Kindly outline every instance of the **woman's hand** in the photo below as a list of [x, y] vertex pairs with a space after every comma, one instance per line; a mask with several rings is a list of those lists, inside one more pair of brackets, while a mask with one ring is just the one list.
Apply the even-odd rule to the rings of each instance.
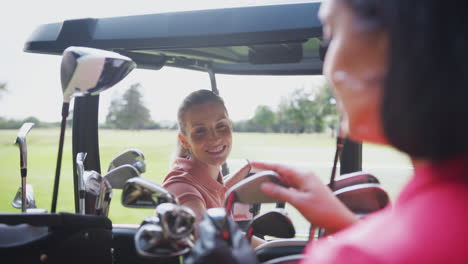
[[307, 220], [315, 225], [325, 228], [328, 232], [332, 233], [347, 227], [357, 221], [357, 217], [344, 205], [336, 198], [328, 187], [322, 183], [320, 179], [312, 172], [301, 169], [279, 164], [260, 162], [250, 162], [251, 166], [260, 169], [276, 171], [288, 184], [288, 188], [272, 183], [265, 183], [260, 187], [264, 193], [275, 198], [289, 203], [296, 207]]

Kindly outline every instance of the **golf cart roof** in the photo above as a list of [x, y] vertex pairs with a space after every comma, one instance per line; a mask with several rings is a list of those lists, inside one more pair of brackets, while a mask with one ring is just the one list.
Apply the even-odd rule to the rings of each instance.
[[81, 46], [112, 50], [132, 58], [141, 69], [159, 69], [164, 66], [169, 66], [195, 70], [226, 74], [267, 75], [301, 75], [322, 74], [322, 62], [319, 55], [319, 47], [322, 30], [317, 15], [320, 2], [308, 3], [247, 7], [191, 11], [106, 18], [87, 18], [42, 25], [36, 29], [25, 44], [24, 50], [28, 52], [61, 55], [64, 49], [70, 46]]

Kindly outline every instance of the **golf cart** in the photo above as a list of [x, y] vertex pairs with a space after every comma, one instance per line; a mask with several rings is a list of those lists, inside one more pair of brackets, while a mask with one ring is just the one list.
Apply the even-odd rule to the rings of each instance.
[[[322, 62], [325, 51], [321, 47], [321, 26], [317, 16], [320, 3], [310, 3], [219, 9], [106, 18], [99, 19], [89, 18], [72, 20], [39, 26], [26, 43], [24, 48], [26, 52], [61, 55], [70, 47], [88, 47], [111, 51], [131, 60], [141, 69], [159, 70], [163, 67], [175, 67], [195, 71], [206, 72], [211, 81], [211, 89], [222, 96], [223, 91], [217, 87], [216, 74], [249, 75], [320, 75], [322, 71]], [[86, 170], [101, 173], [98, 130], [98, 122], [99, 94], [75, 97], [73, 115], [73, 161], [75, 214], [80, 213], [80, 194], [82, 190], [80, 178], [81, 164]], [[112, 238], [113, 258], [116, 263], [157, 263], [178, 262], [178, 257], [160, 259], [146, 258], [136, 252], [134, 239], [137, 229], [114, 225], [111, 229]], [[340, 161], [340, 175], [361, 170], [361, 144], [345, 140]], [[300, 252], [304, 244], [281, 253], [289, 255]], [[100, 226], [109, 231], [109, 222]], [[228, 173], [228, 167], [223, 167], [223, 173]], [[266, 255], [262, 260], [272, 259]]]

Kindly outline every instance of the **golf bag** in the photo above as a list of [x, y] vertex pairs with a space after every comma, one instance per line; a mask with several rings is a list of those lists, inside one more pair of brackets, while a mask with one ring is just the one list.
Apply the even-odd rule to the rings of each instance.
[[108, 218], [100, 216], [71, 214], [67, 213], [60, 213], [58, 214], [0, 214], [0, 255], [4, 259], [8, 259], [12, 263], [86, 263], [88, 264], [97, 263], [101, 264], [112, 263], [112, 254], [111, 250], [112, 236], [112, 223]]

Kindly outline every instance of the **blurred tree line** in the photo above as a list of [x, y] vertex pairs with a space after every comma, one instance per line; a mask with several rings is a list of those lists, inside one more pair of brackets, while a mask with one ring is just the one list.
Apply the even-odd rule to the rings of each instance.
[[32, 116], [26, 118], [22, 120], [9, 119], [2, 117], [0, 117], [0, 129], [16, 129], [20, 128], [23, 123], [27, 122], [31, 122], [35, 124], [34, 128], [44, 128], [59, 127], [61, 123], [57, 122], [43, 122], [38, 119], [38, 118]]
[[[283, 99], [278, 106], [276, 111], [265, 105], [259, 105], [251, 119], [237, 122], [234, 123], [234, 131], [239, 132], [296, 133], [302, 133], [323, 132], [328, 129], [334, 132], [338, 121], [338, 117], [335, 105], [335, 100], [329, 88], [325, 85], [315, 89], [307, 89], [303, 88], [297, 89]], [[163, 126], [152, 120], [149, 109], [144, 105], [141, 92], [142, 85], [138, 82], [130, 86], [121, 97], [112, 100], [105, 122], [99, 126], [103, 128], [136, 130], [143, 129], [176, 129], [175, 125]], [[34, 117], [29, 117], [23, 120], [16, 120], [0, 117], [0, 129], [17, 129], [25, 122], [31, 122], [35, 123], [35, 127], [59, 127], [59, 122], [50, 123], [42, 122]], [[0, 98], [6, 91], [6, 83], [0, 83]], [[68, 124], [71, 127], [71, 120], [73, 112], [71, 112]]]
[[[9, 119], [2, 117], [0, 117], [0, 129], [18, 129], [23, 123], [27, 122], [31, 122], [35, 123], [35, 127], [51, 127], [58, 126], [58, 123], [50, 123], [42, 122], [38, 119], [34, 117], [31, 116], [22, 120]], [[8, 91], [7, 88], [7, 83], [0, 83], [0, 100], [4, 94]]]
[[324, 132], [327, 128], [334, 132], [338, 121], [338, 115], [336, 111], [335, 100], [331, 91], [326, 85], [312, 90], [303, 88], [297, 89], [281, 101], [278, 107], [277, 111], [273, 111], [269, 106], [261, 105], [257, 107], [254, 115], [251, 119], [237, 122], [234, 123], [234, 131], [241, 132], [264, 132], [287, 133], [301, 133]]

